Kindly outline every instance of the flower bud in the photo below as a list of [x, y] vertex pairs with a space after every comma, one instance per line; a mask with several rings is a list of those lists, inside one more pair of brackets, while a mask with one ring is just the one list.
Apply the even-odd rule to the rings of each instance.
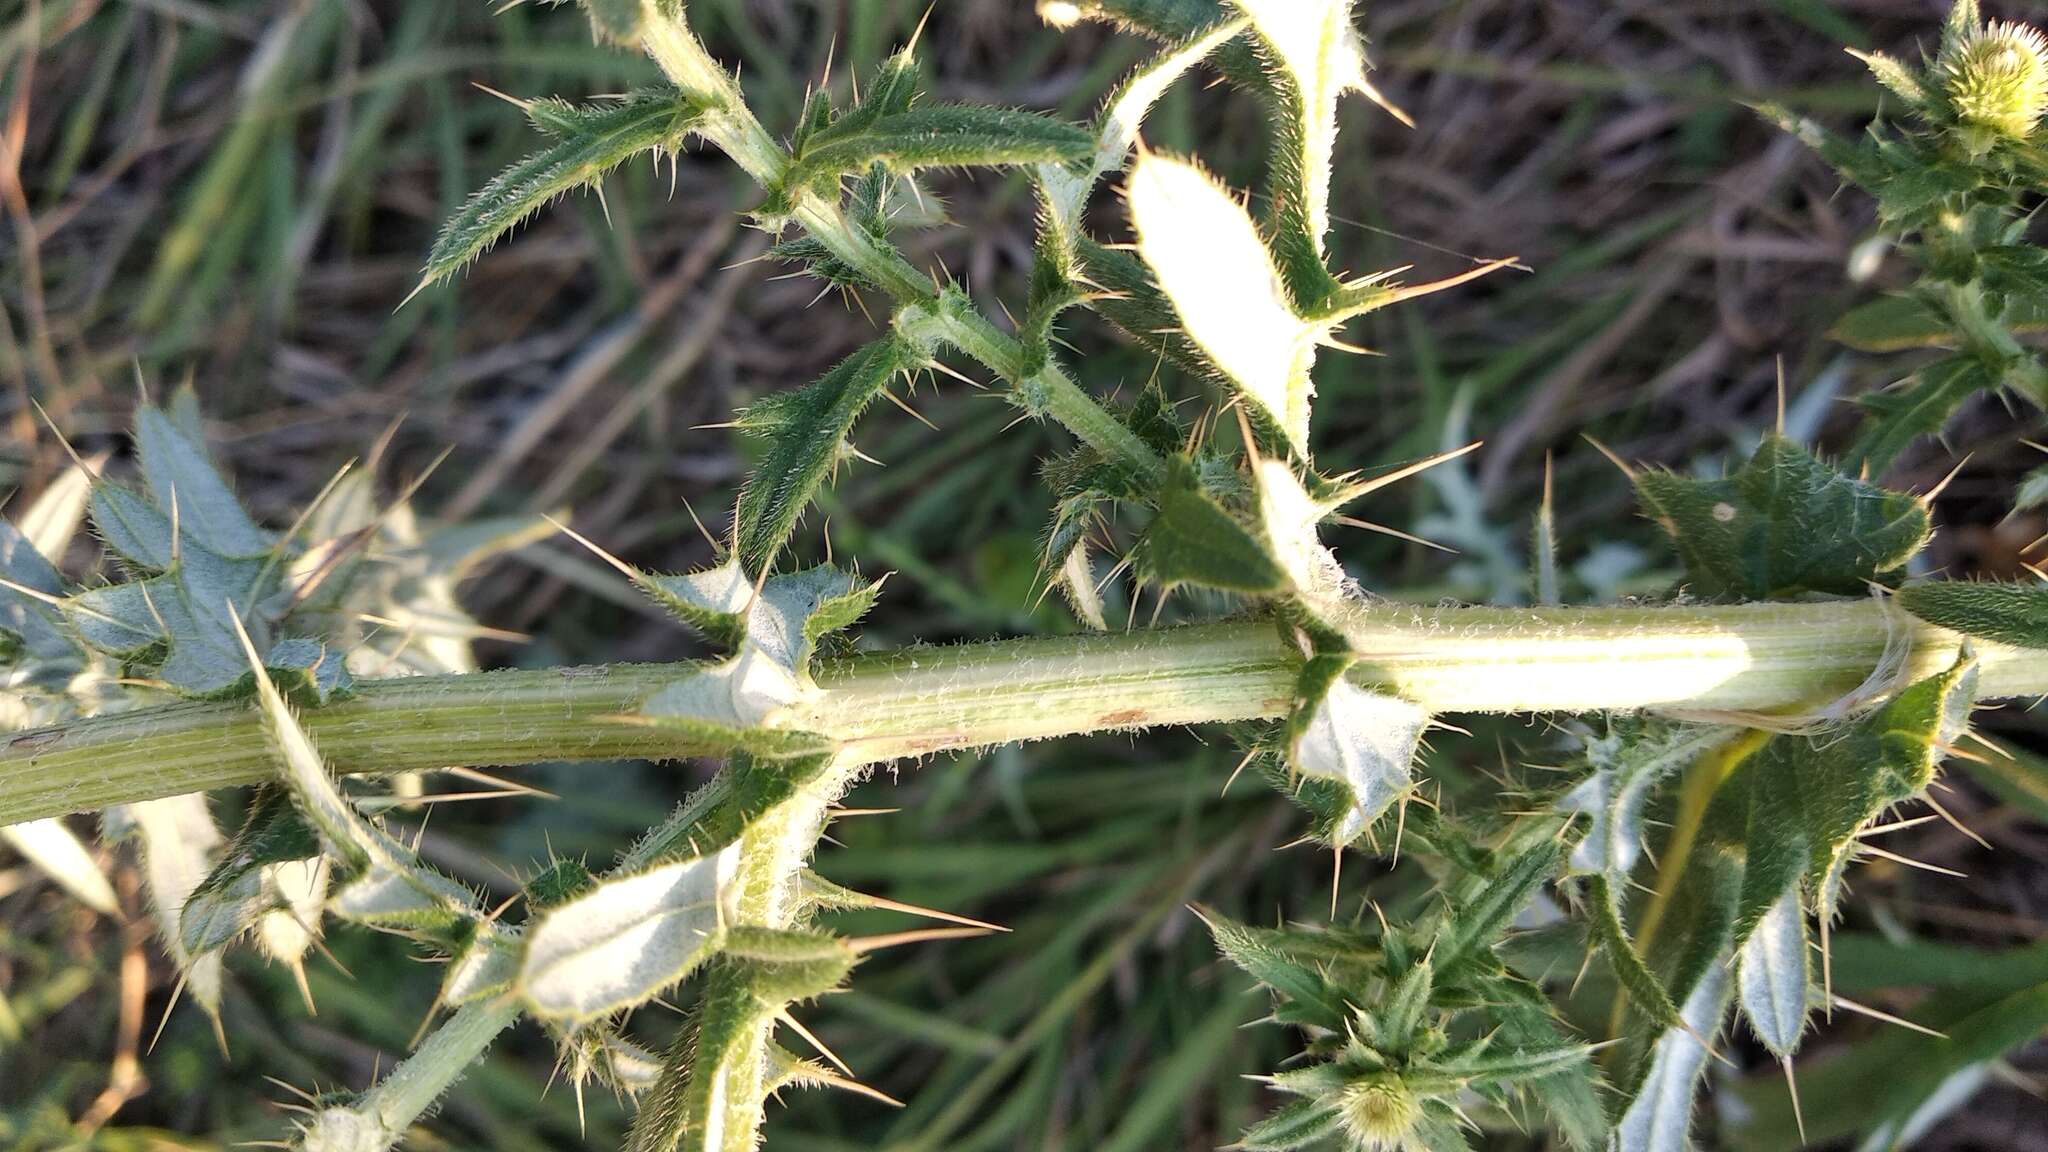
[[1958, 120], [1966, 127], [1988, 134], [1987, 146], [1999, 137], [2015, 140], [2028, 137], [2048, 109], [2048, 38], [2031, 26], [2010, 22], [1992, 22], [1981, 30], [1947, 47], [1936, 61], [1938, 74]]
[[1370, 1152], [1401, 1148], [1421, 1116], [1421, 1101], [1399, 1077], [1389, 1073], [1376, 1073], [1353, 1081], [1342, 1089], [1341, 1106], [1343, 1124], [1354, 1148]]

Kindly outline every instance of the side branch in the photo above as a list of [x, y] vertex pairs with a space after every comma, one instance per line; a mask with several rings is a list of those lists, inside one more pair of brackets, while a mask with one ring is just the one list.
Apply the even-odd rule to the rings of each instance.
[[[1853, 691], [1885, 657], [1888, 643], [1909, 642], [1903, 675], [1917, 679], [1953, 662], [1961, 639], [1875, 602], [1568, 609], [1358, 607], [1344, 624], [1362, 658], [1353, 675], [1440, 713], [1573, 712], [1644, 709], [1767, 711], [1813, 705]], [[776, 726], [825, 734], [862, 762], [881, 762], [962, 748], [1101, 731], [1280, 717], [1287, 711], [1299, 658], [1270, 621], [1249, 620], [1159, 630], [1006, 641], [858, 656], [819, 670], [820, 692], [776, 717]], [[654, 689], [692, 670], [690, 665], [623, 665], [413, 678], [366, 683], [355, 697], [305, 714], [306, 727], [340, 772], [376, 774], [441, 767], [678, 757], [709, 751], [673, 731], [624, 721]], [[273, 771], [256, 712], [241, 703], [182, 703], [21, 732], [0, 748], [0, 823], [261, 780]], [[2000, 699], [2048, 694], [2048, 653], [1980, 643], [1982, 696]]]

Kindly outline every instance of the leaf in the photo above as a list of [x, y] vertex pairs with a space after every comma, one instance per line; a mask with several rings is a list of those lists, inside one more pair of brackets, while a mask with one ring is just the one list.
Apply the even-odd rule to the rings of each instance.
[[320, 642], [301, 637], [279, 640], [264, 657], [265, 672], [289, 698], [305, 706], [317, 706], [352, 694], [353, 680], [341, 655]]
[[[1950, 319], [1917, 295], [1906, 294], [1882, 296], [1851, 309], [1836, 321], [1827, 336], [1860, 351], [1889, 352], [1920, 348], [1957, 348], [1964, 340]], [[2032, 296], [2011, 299], [2000, 321], [2014, 335], [2036, 335], [2048, 330], [2048, 304]]]
[[1698, 480], [1666, 472], [1645, 472], [1637, 477], [1637, 491], [1647, 512], [1673, 536], [1694, 592], [1715, 599], [1778, 599], [1809, 593], [1864, 596], [1871, 582], [1897, 584], [1906, 561], [1923, 547], [1932, 530], [1926, 508], [1917, 499], [1845, 476], [1799, 446], [1778, 437], [1767, 437], [1738, 473], [1723, 480]]
[[1245, 1130], [1235, 1147], [1251, 1152], [1285, 1152], [1316, 1147], [1343, 1128], [1341, 1110], [1328, 1103], [1312, 1100], [1293, 1103], [1281, 1108]]
[[1329, 606], [1356, 596], [1347, 592], [1344, 571], [1333, 553], [1319, 542], [1318, 525], [1335, 509], [1332, 504], [1313, 498], [1290, 462], [1267, 456], [1256, 461], [1253, 472], [1258, 499], [1259, 520], [1269, 554], [1285, 569], [1292, 592], [1320, 616]]
[[[320, 836], [299, 816], [287, 791], [275, 786], [265, 786], [252, 803], [243, 825], [204, 880], [193, 890], [180, 915], [179, 930], [184, 947], [196, 956], [224, 947], [276, 909], [292, 906], [291, 898], [276, 886], [271, 869], [279, 865], [310, 863], [321, 859]], [[317, 913], [307, 927], [317, 925]]]
[[1332, 956], [1332, 947], [1339, 943], [1335, 934], [1302, 929], [1259, 929], [1243, 925], [1209, 908], [1196, 908], [1222, 955], [1276, 995], [1289, 1010], [1289, 1022], [1314, 1026], [1331, 1031], [1341, 1030], [1351, 1013], [1343, 989], [1331, 978], [1348, 970], [1362, 981], [1365, 973], [1357, 971], [1359, 960], [1370, 958], [1363, 952], [1342, 960]]
[[1643, 808], [1658, 784], [1731, 737], [1729, 728], [1630, 720], [1611, 721], [1608, 734], [1588, 742], [1584, 757], [1592, 771], [1555, 804], [1559, 811], [1585, 814], [1589, 818], [1568, 859], [1573, 873], [1603, 875], [1616, 887], [1625, 885], [1643, 851], [1647, 831], [1643, 822]]
[[1129, 177], [1127, 193], [1139, 251], [1177, 313], [1186, 335], [1263, 418], [1282, 431], [1297, 454], [1307, 457], [1312, 368], [1319, 329], [1298, 317], [1265, 243], [1241, 204], [1212, 178], [1192, 164], [1150, 153], [1140, 156]]
[[638, 874], [606, 878], [587, 892], [544, 911], [526, 933], [516, 982], [519, 992], [535, 1014], [576, 1023], [646, 1002], [684, 977], [720, 946], [738, 894], [732, 885], [743, 847], [736, 841], [712, 854], [663, 864]]
[[2026, 648], [2048, 648], [2048, 586], [1966, 581], [1938, 581], [1906, 585], [1897, 594], [1897, 603], [1918, 618], [1968, 636]]
[[1881, 52], [1863, 52], [1850, 48], [1850, 53], [1864, 63], [1878, 82], [1914, 109], [1925, 109], [1939, 104], [1939, 97], [1927, 87], [1918, 74], [1897, 59]]
[[481, 927], [476, 935], [450, 962], [437, 999], [438, 1007], [457, 1008], [490, 997], [497, 997], [511, 991], [518, 974], [520, 961], [520, 941], [518, 936], [492, 923]]
[[1162, 291], [1144, 262], [1123, 250], [1108, 248], [1081, 234], [1074, 243], [1079, 272], [1074, 278], [1096, 286], [1097, 290], [1084, 298], [1085, 305], [1155, 357], [1163, 357], [1188, 372], [1207, 377], [1216, 373], [1216, 366], [1188, 335], [1173, 304]]
[[1214, 51], [1243, 32], [1249, 22], [1242, 18], [1221, 20], [1183, 37], [1130, 74], [1105, 102], [1095, 121], [1093, 151], [1084, 164], [1043, 166], [1038, 173], [1050, 216], [1050, 226], [1069, 246], [1082, 225], [1081, 217], [1091, 193], [1101, 177], [1122, 170], [1149, 109], [1175, 82]]
[[1487, 956], [1544, 886], [1557, 877], [1563, 850], [1553, 837], [1543, 836], [1512, 854], [1485, 875], [1451, 889], [1452, 900], [1443, 923], [1434, 939], [1431, 953], [1436, 969], [1447, 978], [1463, 975], [1463, 966]]
[[1345, 92], [1358, 91], [1406, 121], [1368, 82], [1364, 42], [1352, 24], [1352, 0], [1233, 0], [1250, 17], [1270, 60], [1269, 79], [1280, 100], [1270, 186], [1273, 199], [1275, 250], [1296, 304], [1306, 309], [1336, 287], [1324, 264], [1324, 240], [1328, 230], [1332, 164], [1337, 134], [1336, 105]]
[[[0, 633], [18, 643], [29, 656], [42, 661], [62, 661], [79, 655], [75, 643], [61, 630], [59, 617], [45, 601], [8, 587], [0, 587]], [[0, 519], [0, 576], [11, 583], [51, 596], [63, 595], [63, 578], [35, 547], [29, 536], [4, 519]]]
[[[1775, 1076], [1740, 1085], [1740, 1121], [1726, 1130], [1732, 1144], [1759, 1152], [1787, 1152], [1803, 1146], [1831, 1145], [1862, 1133], [1871, 1133], [1868, 1149], [1914, 1148], [1917, 1137], [1904, 1132], [1915, 1115], [1945, 1099], [1950, 1109], [1968, 1099], [1974, 1077], [1964, 1076], [2039, 1036], [2048, 1024], [2048, 951], [2038, 945], [1989, 954], [1970, 949], [1958, 958], [1969, 960], [1968, 977], [1949, 982], [1947, 989], [1916, 998], [1908, 1015], [1919, 1026], [1939, 1031], [1940, 1037], [1900, 1028], [1885, 1028], [1823, 1061], [1814, 1061], [1800, 1072], [1808, 1142], [1800, 1138], [1781, 1079]], [[1921, 983], [1927, 974], [1915, 973], [1886, 983]]]
[[678, 149], [703, 113], [700, 104], [673, 88], [635, 90], [613, 101], [576, 108], [554, 101], [543, 124], [557, 139], [508, 168], [471, 197], [446, 223], [426, 262], [421, 284], [431, 284], [461, 269], [548, 201], [568, 191], [595, 183], [616, 166], [645, 151]]
[[1647, 1075], [1616, 1126], [1616, 1152], [1688, 1152], [1694, 1092], [1706, 1069], [1710, 1055], [1702, 1038], [1716, 1032], [1726, 1002], [1728, 979], [1719, 966], [1712, 967], [1697, 984], [1680, 1011], [1686, 1027], [1666, 1028], [1655, 1043]]
[[892, 334], [851, 355], [809, 386], [762, 399], [742, 414], [739, 427], [766, 443], [766, 452], [743, 491], [738, 508], [737, 546], [742, 565], [752, 573], [770, 568], [817, 491], [847, 452], [846, 439], [863, 410], [900, 374], [911, 371], [925, 360], [907, 340]]
[[671, 727], [699, 727], [707, 740], [724, 747], [746, 746], [761, 754], [806, 754], [823, 748], [819, 738], [803, 733], [765, 730], [774, 714], [813, 688], [808, 669], [819, 642], [830, 633], [849, 627], [872, 606], [880, 587], [828, 566], [768, 578], [756, 589], [735, 560], [717, 568], [681, 577], [635, 575], [642, 588], [710, 637], [735, 647], [729, 660], [664, 686], [642, 705], [641, 718]]
[[1858, 402], [1866, 409], [1866, 425], [1846, 456], [1847, 461], [1872, 474], [1880, 472], [1905, 448], [1920, 437], [1939, 433], [1965, 401], [1997, 384], [1977, 360], [1956, 355], [1927, 366], [1895, 388], [1864, 395]]
[[1878, 298], [1852, 308], [1839, 318], [1827, 333], [1830, 338], [1860, 351], [1889, 352], [1918, 348], [1949, 346], [1956, 339], [1948, 320], [1917, 297], [1910, 295], [1891, 295]]
[[1338, 656], [1319, 656], [1310, 660], [1301, 673], [1293, 712], [1288, 723], [1288, 762], [1293, 771], [1307, 777], [1330, 781], [1343, 790], [1349, 800], [1347, 811], [1330, 832], [1330, 842], [1339, 847], [1350, 843], [1366, 832], [1382, 813], [1406, 795], [1412, 784], [1411, 768], [1430, 715], [1418, 706], [1394, 696], [1367, 691], [1352, 684], [1343, 674], [1357, 659], [1348, 653]]
[[1747, 846], [1737, 938], [1743, 938], [1792, 883], [1801, 881], [1813, 896], [1815, 912], [1822, 917], [1835, 916], [1844, 871], [1860, 850], [1857, 835], [1889, 808], [1925, 792], [1945, 751], [1965, 731], [1976, 690], [1976, 660], [1966, 650], [1950, 669], [1908, 686], [1882, 707], [1861, 718], [1817, 736], [1783, 735], [1772, 737], [1728, 779], [1707, 818], [1718, 825], [1713, 834]]
[[1595, 941], [1606, 954], [1617, 979], [1635, 1006], [1660, 1030], [1674, 1028], [1684, 1019], [1683, 1010], [1675, 1003], [1671, 992], [1650, 968], [1628, 936], [1623, 920], [1619, 891], [1605, 877], [1596, 875], [1588, 879], [1588, 902]]
[[1230, 16], [1229, 0], [1039, 0], [1038, 13], [1043, 20], [1062, 27], [1084, 18], [1110, 22], [1120, 28], [1163, 40], [1182, 40]]
[[142, 469], [157, 508], [167, 515], [174, 510], [181, 535], [219, 557], [236, 559], [267, 556], [275, 541], [249, 519], [202, 444], [157, 407], [144, 405], [138, 410], [135, 440]]
[[225, 698], [245, 694], [252, 673], [237, 649], [236, 631], [277, 584], [278, 568], [258, 558], [228, 559], [196, 546], [186, 547], [165, 571], [146, 580], [108, 586], [78, 594], [67, 602], [66, 612], [89, 645], [129, 661], [146, 658], [160, 679], [183, 694], [200, 698]]
[[818, 185], [878, 164], [901, 176], [931, 167], [1006, 167], [1067, 163], [1087, 159], [1094, 143], [1083, 129], [1032, 112], [980, 105], [940, 105], [893, 110], [853, 126], [843, 119], [804, 142], [784, 178], [790, 185]]
[[248, 667], [252, 669], [264, 730], [284, 783], [303, 821], [317, 833], [325, 854], [337, 862], [329, 909], [334, 915], [380, 929], [444, 944], [465, 938], [485, 917], [473, 892], [423, 864], [414, 852], [394, 840], [339, 792], [320, 754], [276, 686], [264, 673], [254, 647], [237, 621], [234, 629]]
[[1168, 473], [1159, 493], [1154, 517], [1139, 546], [1138, 556], [1144, 576], [1168, 588], [1186, 584], [1254, 595], [1274, 593], [1285, 587], [1285, 575], [1258, 539], [1202, 487], [1195, 463], [1183, 455], [1168, 458]]
[[219, 954], [196, 955], [184, 946], [180, 922], [187, 901], [208, 875], [211, 853], [221, 840], [203, 794], [191, 794], [125, 805], [120, 818], [141, 841], [145, 887], [165, 952], [171, 957], [191, 998], [219, 1025], [222, 967]]
[[98, 863], [84, 843], [57, 817], [0, 826], [0, 839], [45, 875], [82, 903], [107, 916], [119, 915], [118, 901]]
[[1808, 1009], [1809, 967], [1805, 917], [1799, 886], [1795, 883], [1765, 911], [1738, 950], [1736, 964], [1739, 1004], [1753, 1031], [1771, 1052], [1782, 1059], [1790, 1058], [1798, 1048]]
[[92, 524], [109, 548], [135, 566], [148, 571], [161, 571], [171, 566], [174, 553], [170, 517], [145, 498], [116, 483], [102, 480], [94, 484], [89, 503]]

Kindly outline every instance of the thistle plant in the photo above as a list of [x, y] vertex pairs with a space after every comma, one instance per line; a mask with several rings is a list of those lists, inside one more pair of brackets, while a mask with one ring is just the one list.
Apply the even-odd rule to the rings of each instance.
[[1933, 58], [1916, 67], [1881, 53], [1857, 54], [1890, 95], [1903, 105], [1903, 123], [1876, 123], [1863, 141], [1849, 142], [1778, 108], [1765, 111], [1813, 147], [1849, 181], [1876, 197], [1880, 235], [1919, 263], [1922, 275], [1905, 293], [1869, 303], [1842, 318], [1835, 335], [1855, 347], [1878, 351], [1931, 346], [1945, 353], [1918, 368], [1895, 388], [1866, 398], [1870, 418], [1848, 454], [1851, 464], [1880, 470], [1917, 437], [1939, 432], [1966, 400], [1988, 390], [2006, 391], [2037, 407], [2048, 404], [2048, 366], [2017, 338], [2048, 318], [2048, 289], [2039, 249], [2025, 240], [2034, 204], [2048, 170], [2042, 122], [2048, 111], [2048, 39], [2030, 25], [1984, 20], [1974, 0], [1952, 6]]
[[[315, 1098], [290, 1139], [309, 1152], [375, 1152], [396, 1146], [502, 1031], [528, 1019], [557, 1043], [561, 1076], [634, 1099], [631, 1149], [743, 1152], [761, 1145], [766, 1102], [788, 1087], [874, 1092], [834, 1066], [799, 1019], [878, 950], [993, 928], [835, 886], [810, 869], [840, 799], [877, 764], [1015, 741], [1173, 725], [1225, 725], [1251, 767], [1301, 807], [1302, 841], [1335, 852], [1423, 858], [1433, 885], [1423, 902], [1318, 924], [1315, 894], [1269, 929], [1202, 912], [1220, 953], [1264, 988], [1302, 1052], [1267, 1078], [1277, 1107], [1241, 1137], [1246, 1149], [1457, 1150], [1489, 1125], [1536, 1124], [1570, 1148], [1656, 1152], [1688, 1146], [1698, 1084], [1745, 1032], [1790, 1072], [1816, 1012], [1836, 1008], [1828, 946], [1853, 870], [1896, 809], [1920, 804], [1981, 703], [2048, 694], [2048, 596], [2031, 587], [1911, 579], [1935, 528], [1928, 499], [1885, 489], [1869, 475], [1971, 390], [1999, 386], [2046, 398], [2039, 363], [2011, 335], [2040, 256], [2022, 234], [2044, 92], [2037, 34], [1981, 22], [1965, 0], [1925, 74], [1871, 57], [1921, 123], [1854, 149], [1799, 128], [1878, 198], [1887, 227], [1919, 238], [1929, 271], [1909, 302], [1962, 336], [1954, 351], [1872, 408], [1848, 462], [1774, 434], [1719, 479], [1649, 467], [1629, 471], [1643, 512], [1669, 534], [1684, 575], [1663, 602], [1564, 607], [1538, 571], [1536, 608], [1402, 605], [1323, 542], [1385, 487], [1440, 462], [1323, 461], [1316, 452], [1315, 374], [1357, 317], [1494, 272], [1502, 260], [1435, 283], [1333, 268], [1329, 240], [1338, 104], [1354, 94], [1405, 120], [1374, 88], [1350, 0], [1057, 0], [1049, 21], [1106, 20], [1159, 46], [1083, 126], [1016, 109], [942, 104], [923, 92], [914, 41], [842, 97], [821, 85], [792, 124], [765, 125], [674, 0], [583, 0], [599, 39], [651, 57], [664, 83], [587, 102], [523, 97], [539, 146], [456, 212], [426, 262], [425, 284], [455, 275], [547, 202], [641, 156], [668, 163], [692, 140], [722, 151], [761, 187], [749, 219], [793, 268], [870, 303], [879, 334], [816, 381], [754, 402], [734, 422], [759, 448], [715, 565], [682, 575], [641, 570], [588, 545], [721, 655], [663, 665], [477, 672], [451, 587], [471, 562], [557, 527], [520, 519], [423, 531], [408, 494], [380, 508], [370, 468], [341, 476], [284, 532], [259, 526], [212, 464], [191, 394], [138, 411], [135, 488], [89, 461], [0, 537], [9, 702], [18, 732], [0, 753], [0, 791], [13, 842], [101, 902], [59, 815], [93, 808], [140, 837], [161, 936], [195, 1001], [213, 1011], [223, 954], [247, 940], [296, 967], [332, 923], [398, 935], [446, 966], [433, 1024], [404, 1062], [362, 1093]], [[1053, 496], [1039, 575], [1071, 602], [1077, 635], [859, 653], [847, 639], [883, 593], [882, 581], [804, 558], [803, 516], [835, 474], [860, 460], [850, 440], [865, 410], [892, 389], [959, 368], [988, 373], [1002, 399], [1073, 441], [1043, 469]], [[499, 908], [439, 871], [386, 825], [378, 777], [444, 767], [716, 756], [719, 773], [608, 865], [554, 859]], [[1007, 169], [1032, 182], [1040, 214], [1027, 295], [1004, 323], [897, 246], [932, 170]], [[1209, 68], [1260, 105], [1273, 128], [1269, 171], [1255, 198], [1140, 140], [1147, 109], [1182, 76]], [[1424, 738], [1462, 713], [1558, 716], [1569, 772], [1519, 778], [1469, 812], [1438, 803], [1417, 765]], [[1085, 380], [1060, 333], [1090, 312], [1181, 373], [1118, 405]], [[1567, 918], [1580, 968], [1599, 958], [1618, 987], [1606, 1027], [1559, 1010], [1570, 987], [1517, 952], [1545, 916]], [[111, 555], [106, 581], [68, 582], [50, 561], [85, 514]], [[860, 907], [936, 917], [946, 924], [857, 939], [834, 932], [825, 914]], [[634, 1013], [674, 996], [688, 1017], [664, 1052], [641, 1040]], [[253, 787], [240, 828], [217, 832], [203, 790]], [[1192, 622], [1140, 626], [1139, 594], [1183, 602]], [[1127, 587], [1131, 621], [1107, 620], [1104, 588]]]

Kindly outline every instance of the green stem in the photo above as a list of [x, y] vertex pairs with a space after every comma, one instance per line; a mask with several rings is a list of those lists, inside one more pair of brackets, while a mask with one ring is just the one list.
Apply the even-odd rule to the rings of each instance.
[[[1141, 477], [1162, 478], [1165, 466], [1155, 452], [1048, 359], [1036, 362], [1016, 338], [1004, 333], [956, 293], [943, 292], [893, 248], [852, 223], [837, 202], [799, 191], [790, 218], [840, 260], [886, 292], [903, 311], [898, 322], [920, 326], [924, 338], [956, 346], [1011, 385], [1010, 399], [1032, 414], [1051, 418], [1106, 456], [1123, 462]], [[649, 19], [643, 35], [644, 47], [669, 79], [681, 89], [707, 95], [711, 106], [698, 130], [765, 188], [780, 184], [790, 159], [747, 106], [735, 79], [707, 53], [679, 17]]]
[[322, 1108], [309, 1122], [296, 1146], [307, 1152], [357, 1152], [394, 1147], [416, 1121], [478, 1060], [497, 1036], [520, 1017], [520, 1004], [510, 996], [470, 1004], [459, 1010], [435, 1031], [405, 1060], [351, 1106]]
[[[1812, 604], [1528, 609], [1359, 605], [1341, 623], [1360, 659], [1353, 679], [1403, 696], [1434, 712], [1585, 712], [1615, 710], [1761, 711], [1792, 708], [1851, 692], [1884, 659], [1888, 640], [1910, 644], [1903, 675], [1921, 678], [1953, 662], [1960, 638], [1875, 601]], [[816, 690], [771, 720], [776, 727], [816, 732], [840, 744], [850, 763], [875, 763], [963, 748], [1101, 731], [1282, 717], [1288, 709], [1300, 656], [1270, 621], [1243, 620], [1170, 629], [1027, 639], [860, 655], [821, 669]], [[305, 725], [337, 771], [376, 775], [440, 767], [677, 757], [704, 752], [700, 737], [620, 720], [657, 688], [697, 669], [684, 664], [507, 671], [369, 682], [351, 698], [306, 713]], [[265, 779], [275, 772], [257, 713], [246, 704], [193, 702], [115, 714], [15, 734], [0, 751], [0, 820], [8, 823]], [[2048, 694], [2048, 653], [1980, 642], [1982, 696], [1996, 698]]]

